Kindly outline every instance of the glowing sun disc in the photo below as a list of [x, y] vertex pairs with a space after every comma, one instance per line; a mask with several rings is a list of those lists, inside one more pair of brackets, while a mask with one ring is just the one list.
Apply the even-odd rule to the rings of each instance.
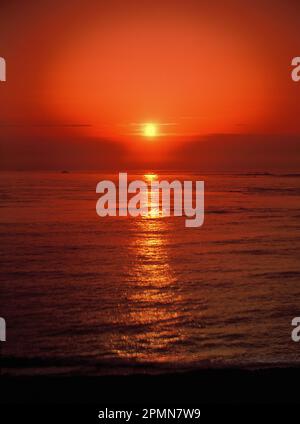
[[144, 125], [143, 131], [143, 135], [146, 137], [155, 137], [157, 134], [157, 126], [155, 124], [151, 123], [148, 123]]

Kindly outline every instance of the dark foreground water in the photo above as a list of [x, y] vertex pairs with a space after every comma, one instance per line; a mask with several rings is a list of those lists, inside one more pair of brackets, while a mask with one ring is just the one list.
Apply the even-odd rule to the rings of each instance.
[[[99, 196], [95, 192], [96, 183], [104, 179], [116, 179], [116, 176], [91, 173], [20, 173], [1, 173], [0, 188], [0, 232], [1, 236], [0, 315], [7, 320], [7, 342], [1, 344], [1, 374], [112, 374], [143, 372], [150, 373], [208, 367], [296, 365], [300, 363], [300, 345], [291, 340], [292, 318], [300, 315], [300, 177], [296, 175], [200, 175], [157, 174], [158, 178], [205, 180], [205, 222], [202, 228], [186, 228], [182, 217], [161, 218], [155, 214], [141, 218], [99, 218], [94, 209]], [[130, 177], [148, 180], [155, 177], [141, 174]]]

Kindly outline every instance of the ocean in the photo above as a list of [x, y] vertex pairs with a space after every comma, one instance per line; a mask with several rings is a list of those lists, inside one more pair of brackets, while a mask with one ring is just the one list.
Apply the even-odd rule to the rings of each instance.
[[163, 217], [157, 214], [146, 217], [99, 217], [96, 213], [96, 184], [102, 180], [117, 180], [117, 174], [110, 175], [93, 172], [2, 172], [0, 182], [0, 229], [1, 237], [0, 260], [0, 316], [6, 319], [7, 341], [1, 343], [1, 375], [94, 375], [174, 372], [225, 367], [252, 368], [300, 365], [300, 346], [291, 339], [292, 319], [300, 314], [300, 174], [201, 174], [148, 172], [129, 174], [131, 179], [203, 180], [205, 184], [205, 222], [201, 228], [185, 228], [184, 217]]

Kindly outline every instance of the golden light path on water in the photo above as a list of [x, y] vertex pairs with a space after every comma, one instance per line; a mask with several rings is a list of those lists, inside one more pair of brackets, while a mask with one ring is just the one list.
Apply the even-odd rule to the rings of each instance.
[[[181, 301], [181, 296], [176, 290], [177, 281], [171, 266], [168, 249], [168, 238], [167, 223], [160, 213], [159, 204], [152, 202], [150, 194], [148, 208], [149, 214], [136, 221], [138, 238], [134, 239], [130, 247], [134, 257], [133, 264], [129, 277], [133, 287], [128, 296], [129, 311], [126, 318], [129, 323], [144, 330], [129, 336], [124, 336], [122, 345], [124, 349], [117, 351], [120, 357], [129, 357], [139, 361], [155, 361], [159, 362], [172, 361], [172, 357], [165, 352], [172, 352], [171, 345], [185, 338], [178, 328], [175, 323], [180, 320], [180, 314], [176, 305]], [[145, 181], [149, 183], [158, 179], [158, 174], [144, 174]], [[177, 332], [173, 330], [177, 327]]]
[[[144, 215], [144, 218], [157, 218], [162, 217], [162, 213], [160, 209], [159, 199], [155, 199], [153, 195], [152, 191], [150, 188], [150, 193], [148, 193], [148, 213]], [[151, 188], [151, 183], [158, 180], [158, 175], [153, 173], [149, 173], [144, 175], [144, 178], [148, 185], [148, 190], [150, 186]]]

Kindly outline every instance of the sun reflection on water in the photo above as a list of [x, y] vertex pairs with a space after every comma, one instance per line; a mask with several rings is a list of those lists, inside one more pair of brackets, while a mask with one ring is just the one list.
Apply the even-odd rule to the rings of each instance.
[[164, 212], [161, 207], [159, 196], [155, 196], [154, 192], [151, 189], [151, 183], [155, 181], [158, 181], [158, 175], [154, 173], [146, 173], [148, 174], [144, 174], [144, 179], [147, 184], [148, 184], [148, 211], [142, 215], [144, 217], [142, 218], [150, 219], [161, 218], [165, 216]]
[[144, 174], [144, 177], [147, 182], [150, 182], [158, 179], [158, 175], [154, 173], [148, 173]]
[[[171, 361], [170, 353], [172, 345], [180, 343], [185, 337], [179, 328], [181, 317], [180, 307], [181, 297], [175, 274], [172, 268], [168, 250], [169, 236], [166, 220], [160, 219], [141, 219], [135, 221], [137, 226], [136, 231], [137, 236], [129, 247], [133, 265], [128, 276], [130, 287], [128, 291], [128, 312], [126, 318], [127, 323], [138, 329], [132, 334], [122, 336], [122, 348], [117, 351], [119, 357], [133, 358], [138, 361], [154, 361], [158, 362]], [[160, 216], [156, 212], [160, 208], [155, 206], [147, 218], [155, 218]], [[146, 181], [153, 181], [159, 177], [154, 174], [145, 174]]]

